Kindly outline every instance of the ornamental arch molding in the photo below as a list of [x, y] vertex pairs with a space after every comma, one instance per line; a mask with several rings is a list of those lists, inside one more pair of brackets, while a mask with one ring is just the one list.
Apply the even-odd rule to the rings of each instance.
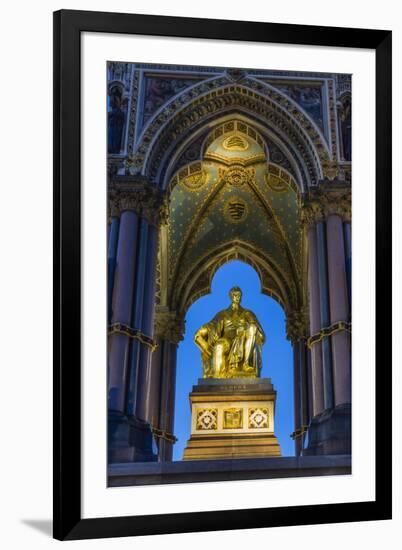
[[171, 156], [188, 135], [209, 124], [215, 119], [230, 113], [242, 113], [253, 118], [268, 129], [274, 129], [291, 148], [297, 151], [304, 164], [308, 177], [308, 185], [314, 185], [325, 176], [325, 168], [331, 161], [327, 143], [306, 114], [280, 92], [265, 84], [252, 79], [246, 79], [244, 83], [228, 84], [222, 77], [194, 87], [189, 94], [185, 92], [169, 104], [162, 112], [157, 115], [149, 125], [130, 160], [131, 170], [138, 170], [151, 179], [158, 180]]
[[271, 258], [248, 243], [237, 240], [218, 247], [200, 259], [194, 267], [182, 277], [172, 289], [169, 299], [169, 307], [184, 318], [187, 311], [192, 304], [201, 297], [210, 293], [213, 278], [218, 269], [226, 263], [236, 260], [242, 261], [254, 268], [258, 275], [261, 283], [261, 292], [277, 301], [284, 310], [286, 315], [300, 308], [300, 291], [296, 281], [287, 278]]
[[[292, 145], [286, 142], [286, 137], [280, 135], [272, 129], [263, 124], [260, 120], [250, 114], [236, 111], [235, 113], [227, 113], [207, 122], [192, 132], [188, 132], [182, 140], [177, 143], [176, 149], [172, 154], [170, 159], [164, 164], [160, 174], [161, 188], [171, 191], [170, 186], [172, 180], [172, 176], [184, 165], [179, 163], [182, 155], [186, 153], [194, 144], [197, 148], [197, 156], [196, 160], [202, 161], [204, 157], [205, 152], [209, 138], [220, 126], [224, 126], [231, 121], [236, 120], [245, 124], [253, 128], [262, 138], [268, 151], [266, 161], [271, 160], [269, 151], [270, 147], [267, 143], [273, 143], [275, 147], [280, 151], [288, 163], [299, 187], [301, 193], [307, 190], [308, 174], [305, 172], [303, 159], [292, 146]], [[198, 143], [201, 137], [202, 143]]]

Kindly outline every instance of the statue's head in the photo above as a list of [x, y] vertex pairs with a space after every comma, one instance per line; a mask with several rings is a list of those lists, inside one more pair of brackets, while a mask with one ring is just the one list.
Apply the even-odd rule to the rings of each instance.
[[242, 295], [242, 290], [237, 286], [233, 287], [232, 287], [229, 292], [229, 296], [230, 298], [232, 303], [237, 304], [239, 305], [241, 301]]

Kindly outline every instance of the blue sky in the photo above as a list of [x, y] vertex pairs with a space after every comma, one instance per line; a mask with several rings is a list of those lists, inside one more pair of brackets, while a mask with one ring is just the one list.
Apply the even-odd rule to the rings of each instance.
[[221, 267], [214, 276], [211, 294], [203, 297], [193, 304], [187, 313], [185, 339], [179, 344], [178, 351], [174, 434], [179, 440], [174, 447], [174, 460], [181, 460], [186, 443], [190, 435], [191, 416], [188, 396], [193, 386], [202, 375], [200, 351], [193, 341], [194, 334], [199, 327], [210, 320], [218, 311], [227, 307], [230, 303], [228, 292], [232, 286], [240, 286], [243, 292], [242, 306], [252, 310], [257, 316], [266, 334], [266, 342], [263, 348], [263, 365], [261, 376], [271, 378], [277, 393], [277, 399], [275, 419], [275, 433], [279, 440], [283, 456], [294, 455], [294, 444], [289, 435], [294, 431], [293, 410], [293, 360], [291, 344], [286, 338], [284, 313], [280, 305], [273, 299], [261, 293], [261, 284], [255, 269], [239, 261], [233, 261]]

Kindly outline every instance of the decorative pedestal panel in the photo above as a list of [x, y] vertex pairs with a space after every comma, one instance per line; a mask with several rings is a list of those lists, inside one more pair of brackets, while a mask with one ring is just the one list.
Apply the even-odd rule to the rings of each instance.
[[184, 451], [183, 460], [225, 459], [281, 456], [280, 446], [274, 432], [274, 417], [276, 397], [276, 393], [269, 378], [257, 379], [244, 379], [199, 379], [189, 396], [192, 416], [191, 436]]

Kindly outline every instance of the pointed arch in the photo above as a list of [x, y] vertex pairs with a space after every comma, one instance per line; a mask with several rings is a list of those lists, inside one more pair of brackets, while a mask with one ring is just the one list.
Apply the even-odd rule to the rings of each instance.
[[223, 264], [235, 260], [240, 260], [253, 267], [258, 274], [261, 282], [261, 292], [275, 299], [283, 308], [286, 314], [298, 307], [300, 301], [297, 281], [288, 279], [284, 276], [283, 272], [271, 257], [259, 250], [249, 243], [237, 239], [216, 247], [198, 260], [191, 271], [186, 274], [172, 288], [170, 299], [170, 307], [184, 316], [190, 305], [202, 296], [211, 292], [211, 285], [214, 274]]
[[142, 168], [142, 173], [158, 181], [172, 155], [189, 134], [194, 132], [229, 113], [243, 113], [280, 137], [297, 157], [303, 161], [309, 186], [314, 185], [323, 175], [322, 164], [329, 161], [328, 147], [325, 141], [302, 111], [286, 100], [282, 94], [255, 81], [247, 83], [254, 88], [240, 84], [225, 85], [197, 96], [197, 86], [192, 90], [193, 101], [184, 105], [179, 102], [176, 106], [172, 104], [168, 112], [156, 118], [145, 133], [134, 158], [134, 164]]

